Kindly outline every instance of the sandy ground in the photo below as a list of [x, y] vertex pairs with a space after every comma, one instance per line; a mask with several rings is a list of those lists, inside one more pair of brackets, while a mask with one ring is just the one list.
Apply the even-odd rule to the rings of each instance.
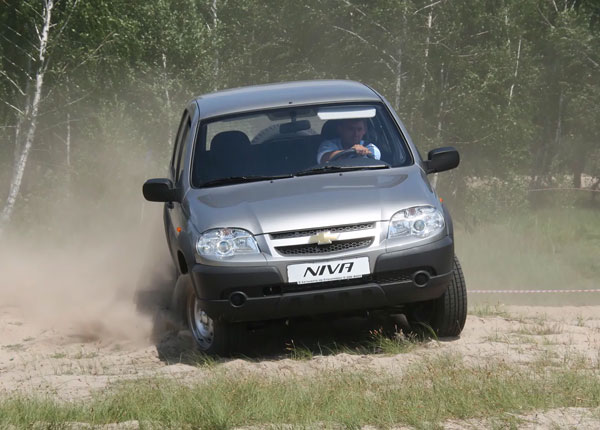
[[[292, 360], [285, 352], [294, 338], [297, 345], [320, 337], [337, 339], [342, 343], [360, 333], [367, 333], [375, 322], [341, 320], [334, 324], [319, 322], [304, 323], [285, 330], [265, 328], [251, 334], [251, 340], [261, 347], [252, 360], [238, 359], [223, 360], [217, 365], [225, 371], [246, 372], [275, 375], [311, 375], [327, 369], [374, 370], [400, 374], [411, 363], [440, 352], [456, 352], [472, 363], [499, 359], [522, 367], [539, 360], [548, 360], [559, 364], [574, 360], [585, 360], [588, 366], [600, 367], [600, 306], [580, 307], [537, 307], [511, 306], [502, 308], [500, 315], [475, 316], [470, 314], [460, 339], [427, 342], [409, 353], [389, 356], [380, 354], [360, 355], [342, 353], [330, 355], [315, 355], [311, 360]], [[194, 381], [211, 369], [188, 362], [185, 357], [191, 342], [188, 331], [166, 333], [152, 341], [149, 328], [153, 324], [140, 318], [141, 323], [135, 332], [139, 335], [145, 329], [145, 335], [128, 338], [125, 330], [118, 332], [105, 330], [102, 324], [47, 326], [31, 319], [19, 307], [0, 307], [0, 397], [13, 393], [46, 394], [65, 400], [81, 399], [122, 380], [159, 376], [183, 378]], [[574, 407], [549, 411], [542, 411], [524, 417], [531, 428], [600, 428], [597, 412]], [[450, 429], [488, 427], [494, 423], [468, 422], [446, 422], [445, 427]]]

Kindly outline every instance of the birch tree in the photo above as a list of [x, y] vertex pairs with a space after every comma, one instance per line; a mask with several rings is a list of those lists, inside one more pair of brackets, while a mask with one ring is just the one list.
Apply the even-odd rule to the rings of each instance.
[[212, 0], [210, 10], [212, 21], [211, 25], [209, 25], [209, 30], [211, 35], [211, 39], [213, 50], [213, 90], [216, 91], [219, 87], [220, 64], [219, 41], [219, 7], [218, 0]]
[[34, 141], [38, 119], [39, 108], [43, 90], [44, 80], [48, 65], [47, 53], [52, 23], [52, 13], [54, 6], [54, 0], [44, 0], [41, 15], [41, 30], [36, 23], [35, 28], [37, 36], [35, 79], [35, 83], [32, 87], [33, 94], [26, 94], [16, 82], [12, 82], [26, 98], [25, 106], [21, 109], [13, 106], [19, 115], [19, 123], [15, 137], [15, 146], [20, 149], [18, 157], [15, 162], [8, 195], [0, 217], [0, 235], [3, 232], [12, 215], [18, 197], [29, 155]]

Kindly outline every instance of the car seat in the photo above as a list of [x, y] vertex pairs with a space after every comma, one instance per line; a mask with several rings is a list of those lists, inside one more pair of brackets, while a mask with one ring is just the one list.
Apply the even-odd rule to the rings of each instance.
[[250, 154], [250, 141], [247, 135], [240, 131], [226, 131], [219, 133], [213, 137], [210, 147], [210, 160], [211, 178], [222, 178], [238, 176], [244, 176], [249, 174], [252, 163], [249, 158]]
[[337, 128], [338, 123], [339, 124], [340, 120], [327, 120], [323, 125], [321, 131], [321, 135], [322, 141], [332, 139], [338, 137]]

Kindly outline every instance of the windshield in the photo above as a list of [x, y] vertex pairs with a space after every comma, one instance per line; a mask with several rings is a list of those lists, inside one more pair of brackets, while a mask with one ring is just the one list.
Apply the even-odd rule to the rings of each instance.
[[192, 172], [192, 186], [201, 187], [279, 178], [305, 174], [331, 173], [337, 169], [352, 170], [371, 168], [398, 167], [413, 164], [406, 144], [385, 108], [378, 104], [344, 104], [339, 105], [287, 108], [256, 113], [236, 115], [204, 122], [200, 128], [195, 148]]

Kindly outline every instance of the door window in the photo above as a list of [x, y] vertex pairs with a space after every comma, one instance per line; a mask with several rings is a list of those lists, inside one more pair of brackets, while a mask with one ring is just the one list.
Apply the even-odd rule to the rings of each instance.
[[184, 164], [183, 160], [187, 141], [190, 134], [191, 126], [191, 121], [190, 117], [186, 112], [182, 121], [181, 127], [178, 133], [178, 139], [177, 146], [174, 153], [175, 158], [174, 173], [174, 179], [176, 185], [180, 183], [182, 173], [184, 168]]

